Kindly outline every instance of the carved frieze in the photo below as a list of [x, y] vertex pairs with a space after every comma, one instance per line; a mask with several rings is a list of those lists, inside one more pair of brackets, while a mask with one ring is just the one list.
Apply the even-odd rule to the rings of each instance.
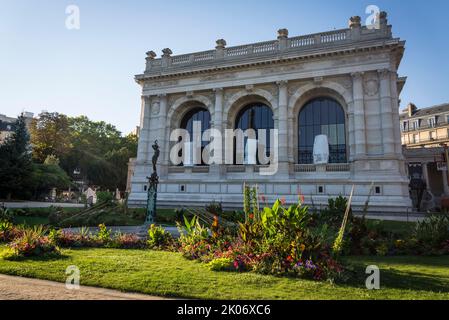
[[199, 82], [204, 82], [220, 80], [232, 79], [236, 78], [236, 74], [234, 73], [222, 73], [220, 74], [214, 74], [203, 77], [199, 79]]

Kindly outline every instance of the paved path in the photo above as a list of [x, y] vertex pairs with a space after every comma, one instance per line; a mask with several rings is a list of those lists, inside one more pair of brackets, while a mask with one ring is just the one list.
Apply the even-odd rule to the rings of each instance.
[[[142, 226], [110, 226], [112, 227], [107, 226], [107, 228], [111, 230], [113, 234], [117, 233], [126, 234], [135, 234], [144, 239], [147, 235], [147, 229]], [[179, 232], [177, 227], [167, 226], [163, 226], [166, 231], [172, 234], [172, 236], [176, 238], [180, 236]], [[81, 228], [64, 228], [63, 230], [67, 232], [75, 233], [75, 234], [79, 233]], [[89, 227], [88, 229], [90, 233], [95, 234], [98, 232], [99, 228], [97, 227]]]
[[63, 203], [41, 202], [29, 201], [26, 201], [22, 202], [0, 202], [0, 205], [4, 204], [3, 205], [7, 208], [47, 208], [52, 206], [55, 207], [77, 208], [83, 208], [85, 204], [67, 203]]
[[164, 298], [142, 294], [124, 293], [119, 291], [85, 286], [81, 286], [79, 290], [72, 290], [66, 289], [65, 284], [51, 281], [42, 280], [11, 276], [4, 275], [0, 274], [0, 300], [165, 300]]

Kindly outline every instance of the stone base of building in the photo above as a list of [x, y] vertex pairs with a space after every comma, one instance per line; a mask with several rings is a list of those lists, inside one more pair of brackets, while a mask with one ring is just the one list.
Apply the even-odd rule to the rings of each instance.
[[[304, 196], [304, 204], [318, 209], [326, 206], [329, 198], [333, 198], [342, 195], [348, 197], [353, 184], [355, 188], [352, 204], [353, 210], [357, 212], [363, 211], [369, 196], [372, 181], [347, 181], [323, 182], [317, 181], [303, 182], [297, 181], [279, 182], [247, 181], [246, 183], [259, 186], [259, 195], [266, 199], [260, 201], [261, 206], [270, 205], [278, 198], [285, 198], [287, 203], [296, 203], [300, 195]], [[159, 186], [157, 202], [158, 207], [176, 208], [181, 207], [202, 207], [212, 202], [220, 202], [224, 209], [242, 209], [243, 197], [243, 184], [239, 182], [232, 183], [223, 181], [207, 182], [203, 181], [199, 182], [184, 180], [172, 181], [161, 181]], [[401, 213], [410, 212], [412, 204], [408, 194], [408, 181], [384, 181], [382, 182], [374, 182], [373, 189], [368, 205], [368, 212], [385, 213]], [[147, 195], [145, 191], [140, 192], [132, 192], [128, 200], [129, 207], [145, 207]]]

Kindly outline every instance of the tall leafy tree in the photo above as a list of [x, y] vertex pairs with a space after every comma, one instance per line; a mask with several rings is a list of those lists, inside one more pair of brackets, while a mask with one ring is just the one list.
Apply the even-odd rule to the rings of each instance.
[[12, 196], [17, 197], [29, 197], [29, 185], [31, 181], [32, 169], [32, 163], [29, 139], [29, 135], [26, 126], [25, 119], [21, 114], [18, 118], [13, 132], [0, 147], [0, 197], [10, 199]]
[[113, 190], [118, 187], [123, 190], [126, 185], [127, 164], [130, 157], [134, 157], [137, 152], [137, 138], [134, 134], [123, 137], [120, 131], [114, 126], [103, 121], [92, 121], [83, 115], [81, 117], [69, 118], [70, 124], [72, 148], [65, 164], [68, 172], [73, 172], [74, 169], [79, 169], [83, 178], [91, 184], [107, 189]]
[[69, 153], [72, 147], [71, 142], [71, 131], [69, 125], [69, 118], [64, 114], [44, 112], [39, 115], [38, 118], [33, 119], [30, 125], [31, 143], [33, 147], [33, 159], [39, 163], [43, 163], [47, 157], [51, 155], [55, 156], [64, 162], [65, 158]]

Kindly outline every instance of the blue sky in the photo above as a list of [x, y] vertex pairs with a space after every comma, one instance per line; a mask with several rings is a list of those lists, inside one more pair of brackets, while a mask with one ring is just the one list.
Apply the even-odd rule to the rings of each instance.
[[[274, 39], [279, 28], [288, 28], [291, 36], [324, 31], [346, 27], [348, 18], [353, 15], [360, 15], [365, 22], [365, 9], [368, 5], [373, 4], [388, 12], [394, 35], [407, 41], [405, 55], [400, 68], [400, 75], [408, 76], [407, 84], [402, 94], [402, 106], [411, 101], [422, 107], [449, 102], [449, 19], [449, 0], [418, 1], [388, 0], [343, 0], [315, 1], [223, 0], [156, 1], [130, 0], [38, 0], [0, 0], [0, 113], [15, 116], [24, 110], [38, 113], [42, 110], [55, 111], [73, 116], [84, 114], [95, 120], [106, 120], [127, 134], [139, 123], [140, 101], [140, 87], [133, 81], [133, 75], [143, 72], [145, 51], [153, 50], [160, 54], [162, 48], [169, 47], [177, 54], [213, 49], [217, 38], [225, 38], [229, 46]], [[66, 5], [76, 4], [80, 7], [81, 29], [74, 31], [65, 29]]]

